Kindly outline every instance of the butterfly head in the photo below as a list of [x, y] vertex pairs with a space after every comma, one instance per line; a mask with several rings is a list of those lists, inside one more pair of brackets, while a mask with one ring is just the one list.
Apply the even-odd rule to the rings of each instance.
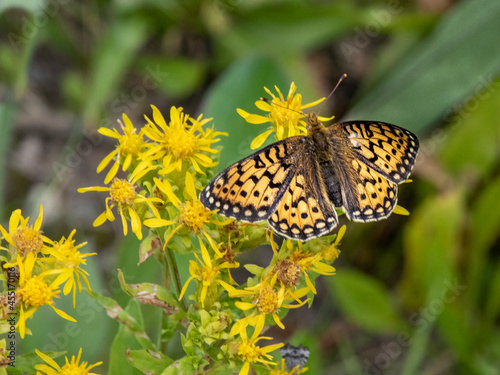
[[318, 131], [318, 128], [324, 128], [323, 124], [319, 119], [316, 113], [308, 113], [307, 116], [307, 126], [308, 134], [311, 134]]

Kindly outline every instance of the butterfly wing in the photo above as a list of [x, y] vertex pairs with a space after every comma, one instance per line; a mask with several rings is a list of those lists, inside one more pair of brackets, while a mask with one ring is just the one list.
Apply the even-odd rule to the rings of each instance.
[[297, 167], [297, 169], [276, 210], [268, 220], [271, 227], [277, 232], [288, 238], [305, 241], [325, 234], [331, 231], [338, 223], [337, 215], [327, 194], [314, 153], [306, 152], [303, 156], [301, 162]]
[[388, 217], [392, 212], [397, 203], [397, 184], [389, 180], [373, 169], [358, 160], [354, 159], [352, 165], [354, 169], [354, 173], [352, 177], [349, 181], [345, 181], [342, 187], [344, 199], [344, 204], [343, 209], [349, 219], [355, 221], [365, 222], [381, 220]]
[[267, 219], [275, 210], [280, 200], [287, 189], [296, 171], [296, 165], [299, 159], [298, 155], [303, 150], [305, 137], [301, 136], [288, 138], [270, 145], [228, 167], [216, 176], [204, 189], [200, 194], [199, 200], [207, 209], [212, 210], [218, 209], [220, 214], [243, 221], [254, 222]]
[[381, 175], [391, 181], [398, 184], [403, 182], [407, 179], [411, 172], [415, 162], [419, 147], [419, 142], [417, 138], [414, 134], [407, 130], [391, 124], [380, 122], [358, 121], [348, 121], [340, 124], [344, 132], [348, 137], [356, 158]]

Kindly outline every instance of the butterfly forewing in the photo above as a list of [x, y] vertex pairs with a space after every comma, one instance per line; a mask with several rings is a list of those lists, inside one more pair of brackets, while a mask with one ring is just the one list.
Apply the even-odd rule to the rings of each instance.
[[400, 183], [406, 180], [410, 174], [416, 159], [419, 146], [419, 142], [417, 138], [414, 134], [407, 130], [394, 125], [381, 122], [357, 121], [341, 122], [342, 127], [347, 135], [357, 158], [389, 180], [396, 183]]
[[247, 157], [225, 169], [210, 182], [200, 194], [200, 202], [210, 210], [218, 209], [220, 214], [240, 220], [254, 222], [267, 219], [276, 209], [277, 205], [290, 183], [295, 171], [296, 155], [300, 150], [302, 137], [298, 136], [279, 141]]
[[274, 230], [288, 238], [303, 240], [304, 241], [309, 239], [318, 237], [329, 232], [337, 225], [338, 221], [336, 213], [326, 194], [326, 191], [319, 176], [319, 169], [317, 163], [311, 157], [312, 153], [306, 153], [297, 167], [297, 170], [282, 198], [276, 210], [269, 219], [269, 223]]

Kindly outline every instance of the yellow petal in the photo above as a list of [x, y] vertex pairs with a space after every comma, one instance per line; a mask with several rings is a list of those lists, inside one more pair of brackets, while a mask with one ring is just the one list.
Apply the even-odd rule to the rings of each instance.
[[410, 212], [401, 206], [397, 205], [396, 206], [393, 211], [394, 213], [400, 215], [407, 216], [411, 213]]
[[103, 183], [107, 184], [115, 177], [117, 173], [119, 168], [119, 164], [118, 163], [114, 163], [112, 167], [107, 174], [105, 179]]
[[97, 168], [97, 173], [99, 173], [108, 165], [110, 161], [114, 158], [118, 151], [116, 148], [114, 151], [113, 151], [104, 158], [100, 163]]
[[65, 319], [73, 322], [77, 322], [75, 319], [63, 311], [59, 309], [58, 309], [54, 306], [53, 305], [49, 305], [58, 315]]
[[40, 205], [39, 215], [36, 221], [34, 226], [34, 230], [39, 231], [41, 227], [43, 218], [43, 207], [44, 206]]
[[97, 227], [101, 225], [107, 220], [106, 211], [102, 213], [94, 220], [93, 225], [95, 227]]
[[250, 146], [251, 149], [253, 150], [261, 147], [268, 137], [274, 130], [272, 129], [270, 129], [265, 132], [257, 136], [252, 142]]

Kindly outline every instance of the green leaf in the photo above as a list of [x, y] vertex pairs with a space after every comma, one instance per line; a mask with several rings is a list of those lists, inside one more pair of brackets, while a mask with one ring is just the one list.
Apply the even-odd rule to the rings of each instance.
[[162, 373], [166, 367], [170, 366], [174, 361], [166, 356], [162, 353], [160, 353], [148, 350], [131, 350], [125, 354], [130, 364], [142, 372], [153, 375]]
[[484, 271], [489, 261], [488, 250], [497, 240], [500, 229], [500, 211], [497, 207], [500, 194], [500, 175], [490, 182], [486, 188], [478, 194], [471, 211], [471, 226], [469, 244], [470, 251], [468, 255], [468, 261], [469, 265], [467, 277], [468, 284], [470, 287], [467, 297], [471, 306], [478, 306], [479, 302], [479, 296], [484, 293], [484, 285], [483, 281]]
[[460, 102], [468, 95], [473, 94], [485, 81], [491, 81], [500, 71], [500, 44], [496, 38], [500, 33], [500, 23], [495, 21], [500, 18], [500, 2], [487, 0], [462, 1], [443, 18], [432, 33], [399, 62], [399, 64], [386, 72], [386, 77], [373, 89], [364, 96], [349, 112], [348, 119], [359, 119], [368, 118], [397, 124], [417, 132], [422, 132], [446, 115], [446, 110], [456, 103]]
[[[488, 82], [485, 78], [484, 84], [479, 85], [471, 96], [467, 97], [461, 105], [451, 108], [449, 114], [452, 121], [446, 130], [446, 134], [438, 134], [439, 129], [435, 131], [430, 139], [438, 149], [439, 156], [448, 171], [455, 173], [479, 173], [482, 178], [486, 177], [495, 169], [498, 159], [497, 145], [500, 134], [499, 128], [500, 120], [500, 109], [498, 105], [500, 101], [500, 80]], [[461, 109], [452, 115], [451, 111], [457, 108]]]
[[[137, 17], [128, 19], [117, 19], [109, 28], [99, 40], [99, 44], [90, 70], [91, 74], [84, 111], [84, 118], [86, 122], [96, 122], [105, 102], [109, 99], [113, 93], [117, 93], [119, 85], [136, 53], [146, 36], [147, 26], [147, 21]], [[117, 107], [119, 99], [115, 99], [111, 106]], [[115, 112], [121, 112], [118, 108]]]
[[119, 280], [123, 290], [125, 292], [143, 304], [149, 304], [161, 308], [169, 315], [178, 313], [180, 309], [179, 302], [173, 293], [162, 286], [151, 283], [129, 284], [125, 283], [123, 272], [119, 268], [118, 273]]
[[[0, 14], [5, 11], [13, 8], [22, 9], [28, 12], [33, 13], [38, 12], [42, 12], [46, 1], [42, 0], [25, 0], [21, 1], [15, 0], [2, 0], [0, 3]], [[34, 20], [29, 20], [32, 22]]]
[[[457, 304], [446, 304], [443, 310], [439, 315], [439, 328], [442, 333], [457, 356], [463, 363], [470, 362], [472, 359], [470, 355], [474, 348], [473, 347], [475, 340], [466, 317], [464, 307]], [[451, 298], [454, 295], [450, 294]]]
[[334, 295], [345, 318], [355, 323], [364, 329], [373, 332], [396, 332], [406, 327], [406, 325], [391, 302], [390, 297], [383, 285], [377, 280], [360, 272], [352, 270], [339, 270], [336, 276], [327, 279]]
[[157, 87], [161, 88], [165, 93], [177, 98], [183, 98], [193, 93], [201, 84], [205, 76], [207, 65], [202, 62], [191, 59], [181, 58], [149, 57], [141, 59], [139, 64], [144, 76], [144, 83], [147, 79], [146, 89], [154, 89]]
[[[8, 373], [14, 375], [20, 375], [28, 373], [30, 374], [35, 373], [35, 366], [41, 364], [46, 364], [46, 362], [34, 352], [32, 353], [21, 354], [15, 353], [15, 359], [14, 366], [8, 366]], [[64, 355], [68, 352], [64, 351], [57, 352], [49, 351], [43, 353], [45, 354], [53, 359], [55, 359]], [[8, 340], [7, 342], [7, 349], [9, 349]]]
[[[9, 145], [11, 144], [12, 134], [14, 124], [14, 120], [15, 108], [13, 104], [4, 103], [0, 103], [0, 122], [3, 126], [0, 126], [0, 181], [6, 181], [5, 177], [7, 152], [9, 151]], [[5, 218], [5, 211], [4, 213], [5, 205], [3, 201], [5, 195], [4, 190], [5, 188], [5, 184], [0, 184], [0, 217]]]
[[263, 113], [253, 105], [259, 98], [266, 95], [263, 87], [265, 86], [271, 89], [277, 84], [283, 92], [288, 92], [289, 84], [284, 79], [277, 65], [271, 60], [265, 57], [252, 55], [236, 63], [224, 73], [211, 88], [208, 94], [202, 111], [205, 116], [214, 118], [215, 129], [229, 133], [229, 137], [221, 137], [221, 141], [217, 145], [223, 146], [218, 169], [221, 169], [251, 153], [250, 144], [254, 137], [266, 130], [269, 125], [265, 124], [261, 125], [249, 124], [236, 112], [236, 108], [241, 108], [251, 113]]
[[464, 204], [465, 196], [463, 189], [457, 189], [441, 195], [431, 197], [424, 201], [416, 211], [411, 213], [409, 222], [404, 231], [404, 242], [405, 270], [402, 285], [402, 297], [406, 299], [406, 303], [412, 308], [418, 308], [427, 299], [432, 290], [436, 289], [438, 294], [449, 283], [454, 281], [457, 273], [456, 264], [460, 248], [460, 240], [463, 229], [465, 210]]
[[[120, 324], [118, 331], [115, 337], [110, 350], [109, 366], [108, 373], [111, 374], [121, 374], [125, 375], [132, 374], [142, 374], [132, 367], [127, 359], [126, 352], [131, 349], [142, 349], [136, 339], [136, 335], [126, 325]], [[138, 321], [140, 326], [143, 326], [141, 310], [140, 309], [140, 304], [136, 301], [132, 299], [124, 311], [133, 319]]]

